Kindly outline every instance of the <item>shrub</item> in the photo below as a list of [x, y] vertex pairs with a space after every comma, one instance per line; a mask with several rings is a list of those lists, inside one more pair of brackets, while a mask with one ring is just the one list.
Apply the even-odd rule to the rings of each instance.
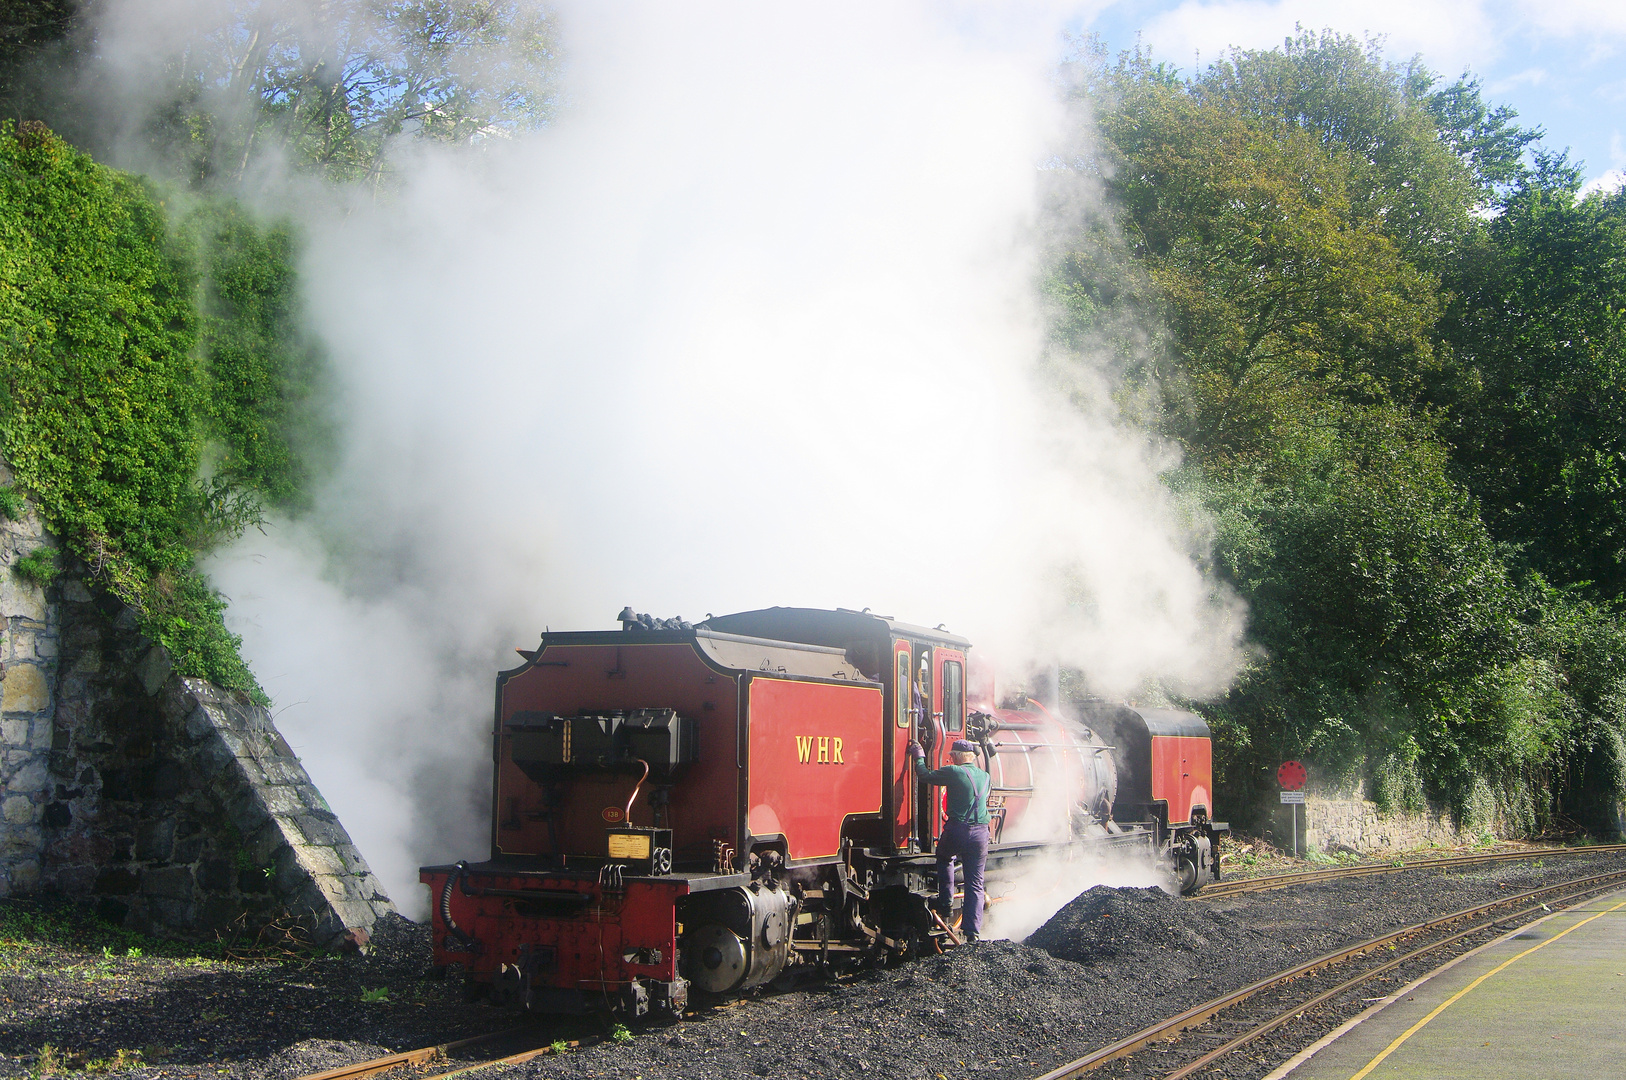
[[[171, 650], [177, 671], [264, 699], [223, 620], [225, 602], [195, 569], [196, 554], [263, 521], [262, 501], [292, 508], [302, 495], [309, 469], [294, 446], [313, 435], [308, 405], [320, 371], [319, 357], [297, 334], [292, 237], [285, 228], [263, 229], [229, 203], [195, 201], [183, 216], [162, 191], [94, 162], [36, 123], [0, 129], [0, 447], [20, 483], [36, 495], [43, 517], [92, 580], [140, 613], [143, 630]], [[214, 464], [210, 478], [199, 476], [207, 446]], [[14, 517], [13, 494], [6, 488], [0, 511]], [[46, 564], [37, 562], [23, 572], [45, 581]]]
[[44, 589], [53, 582], [59, 571], [56, 550], [46, 547], [40, 547], [17, 559], [12, 565], [12, 571], [17, 577]]

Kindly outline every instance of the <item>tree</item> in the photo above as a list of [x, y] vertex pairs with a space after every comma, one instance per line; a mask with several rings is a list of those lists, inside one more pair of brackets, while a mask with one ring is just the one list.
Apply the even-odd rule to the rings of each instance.
[[1182, 478], [1200, 493], [1218, 524], [1214, 554], [1217, 573], [1250, 603], [1250, 636], [1260, 648], [1260, 657], [1224, 699], [1205, 708], [1228, 731], [1246, 732], [1244, 767], [1228, 769], [1228, 781], [1245, 783], [1251, 758], [1309, 757], [1327, 772], [1373, 772], [1393, 757], [1405, 763], [1436, 793], [1455, 794], [1478, 772], [1543, 763], [1557, 747], [1558, 734], [1544, 727], [1531, 738], [1526, 728], [1552, 720], [1528, 704], [1552, 683], [1547, 671], [1521, 665], [1518, 598], [1469, 497], [1450, 478], [1446, 454], [1425, 428], [1391, 407], [1347, 407], [1279, 434], [1276, 454], [1221, 474], [1208, 469]]
[[1433, 117], [1440, 136], [1465, 165], [1483, 192], [1483, 207], [1493, 206], [1497, 198], [1530, 174], [1524, 159], [1532, 146], [1538, 144], [1544, 135], [1540, 128], [1528, 129], [1514, 124], [1519, 114], [1507, 105], [1492, 107], [1484, 101], [1479, 80], [1465, 73], [1456, 82], [1431, 93], [1426, 100], [1426, 108]]
[[1472, 380], [1473, 392], [1455, 405], [1448, 431], [1469, 484], [1482, 501], [1492, 534], [1519, 549], [1521, 561], [1560, 585], [1587, 583], [1595, 596], [1613, 599], [1626, 595], [1626, 193], [1576, 198], [1580, 175], [1561, 157], [1542, 157], [1533, 172], [1506, 199], [1502, 213], [1490, 223], [1491, 251], [1452, 307], [1446, 330]]
[[[129, 26], [109, 21], [108, 9], [91, 9], [61, 48], [84, 82], [72, 91], [59, 71], [44, 85], [17, 91], [27, 110], [99, 155], [129, 155], [132, 143], [148, 148], [141, 167], [207, 187], [240, 180], [260, 154], [278, 157], [338, 180], [379, 184], [389, 170], [390, 152], [403, 141], [418, 139], [471, 143], [540, 125], [552, 114], [556, 62], [552, 19], [536, 0], [229, 0], [215, 9], [213, 22], [185, 26], [142, 49], [132, 45]], [[139, 70], [135, 85], [126, 85], [132, 65]]]
[[[293, 317], [292, 255], [285, 232], [260, 229], [233, 207], [205, 205], [177, 229], [156, 188], [100, 165], [36, 123], [13, 133], [9, 122], [0, 127], [0, 451], [67, 550], [99, 585], [139, 613], [144, 633], [167, 646], [180, 673], [205, 677], [226, 688], [258, 692], [223, 621], [224, 602], [193, 567], [198, 552], [258, 521], [262, 499], [287, 505], [301, 495], [302, 462], [289, 433], [289, 417], [315, 361], [282, 326]], [[199, 475], [200, 460], [211, 443], [219, 466], [208, 480]]]
[[[1325, 772], [1365, 776], [1381, 802], [1418, 809], [1425, 795], [1446, 799], [1466, 823], [1495, 803], [1534, 832], [1561, 806], [1589, 806], [1584, 789], [1626, 757], [1619, 654], [1626, 637], [1612, 610], [1526, 577], [1479, 511], [1489, 480], [1465, 465], [1472, 446], [1498, 478], [1515, 475], [1517, 419], [1532, 421], [1529, 437], [1562, 429], [1531, 413], [1531, 395], [1575, 401], [1553, 373], [1536, 373], [1517, 337], [1537, 325], [1563, 329], [1564, 350], [1607, 340], [1609, 304], [1546, 261], [1520, 255], [1543, 207], [1520, 155], [1535, 136], [1484, 103], [1470, 78], [1441, 90], [1422, 64], [1386, 65], [1373, 44], [1301, 33], [1281, 50], [1234, 53], [1187, 82], [1140, 54], [1109, 67], [1087, 52], [1080, 84], [1097, 87], [1104, 152], [1070, 163], [1096, 173], [1119, 207], [1122, 245], [1059, 255], [1048, 282], [1060, 309], [1055, 340], [1076, 346], [1104, 341], [1128, 355], [1124, 393], [1186, 452], [1174, 485], [1206, 506], [1216, 525], [1213, 573], [1248, 601], [1255, 660], [1223, 700], [1199, 704], [1221, 735], [1223, 788], [1242, 818], [1257, 804], [1261, 763], [1305, 755]], [[1535, 295], [1506, 260], [1545, 270], [1552, 319], [1531, 320], [1533, 300], [1492, 300], [1492, 289]], [[1547, 243], [1569, 252], [1574, 274], [1603, 255], [1605, 229], [1566, 218], [1592, 245]], [[1598, 400], [1585, 400], [1599, 424], [1584, 449], [1621, 426]], [[1138, 337], [1121, 332], [1126, 320], [1151, 316], [1162, 326]], [[1592, 305], [1556, 303], [1560, 277]], [[1538, 454], [1518, 464], [1537, 477], [1555, 472]], [[1466, 405], [1487, 419], [1509, 409], [1514, 419], [1473, 424]], [[1579, 452], [1556, 475], [1579, 476]], [[1589, 367], [1598, 386], [1606, 366], [1599, 355]], [[1519, 331], [1503, 316], [1518, 309], [1527, 326]], [[1493, 372], [1520, 372], [1521, 387]], [[1098, 226], [1079, 235], [1114, 238]]]
[[[1411, 261], [1436, 272], [1473, 225], [1469, 212], [1479, 195], [1474, 175], [1451, 142], [1441, 139], [1436, 100], [1430, 93], [1438, 78], [1416, 58], [1401, 66], [1383, 61], [1380, 39], [1362, 41], [1327, 30], [1317, 34], [1301, 29], [1275, 50], [1233, 50], [1193, 80], [1191, 92], [1197, 98], [1250, 118], [1271, 130], [1304, 131], [1330, 152], [1346, 156], [1349, 172], [1347, 195], [1360, 218], [1378, 222]], [[1460, 91], [1454, 98], [1467, 105]]]
[[1434, 280], [1408, 263], [1377, 220], [1362, 216], [1349, 194], [1352, 177], [1350, 156], [1329, 151], [1305, 131], [1269, 131], [1251, 119], [1154, 82], [1130, 86], [1121, 107], [1103, 118], [1103, 129], [1117, 159], [1109, 187], [1123, 207], [1126, 236], [1163, 297], [1181, 384], [1166, 424], [1200, 459], [1211, 460], [1245, 454], [1265, 443], [1280, 416], [1317, 410], [1328, 394], [1354, 403], [1407, 397], [1435, 363], [1430, 332], [1438, 311]]
[[68, 35], [73, 24], [77, 6], [73, 0], [8, 0], [0, 9], [0, 99], [8, 98], [15, 93], [18, 83], [37, 54], [44, 48], [60, 41]]

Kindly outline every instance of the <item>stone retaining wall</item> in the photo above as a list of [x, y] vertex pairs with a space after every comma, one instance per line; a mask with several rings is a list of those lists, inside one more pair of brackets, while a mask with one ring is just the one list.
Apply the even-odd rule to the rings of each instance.
[[1325, 798], [1310, 795], [1301, 811], [1301, 844], [1310, 850], [1334, 851], [1345, 849], [1361, 852], [1409, 850], [1434, 844], [1451, 846], [1475, 839], [1459, 833], [1449, 815], [1435, 812], [1420, 815], [1380, 813], [1375, 803], [1358, 798]]
[[383, 889], [263, 707], [200, 680], [175, 675], [166, 651], [140, 634], [135, 614], [111, 596], [94, 594], [79, 577], [63, 576], [45, 590], [26, 583], [10, 569], [18, 557], [51, 541], [32, 512], [19, 521], [0, 521], [0, 615], [5, 617], [0, 752], [0, 896], [55, 894], [95, 903], [104, 916], [129, 928], [156, 934], [193, 937], [248, 930], [290, 914], [320, 943], [364, 945], [375, 919], [394, 909]]
[[[1333, 852], [1346, 850], [1362, 853], [1411, 850], [1432, 845], [1453, 846], [1476, 841], [1484, 832], [1500, 837], [1505, 831], [1494, 826], [1462, 831], [1448, 812], [1432, 808], [1423, 814], [1384, 813], [1358, 789], [1345, 793], [1308, 793], [1305, 804], [1299, 809], [1300, 849]], [[1277, 824], [1284, 834], [1288, 828], [1288, 808], [1283, 807]]]
[[[38, 887], [48, 807], [47, 778], [53, 735], [54, 695], [59, 647], [59, 612], [39, 587], [20, 578], [11, 569], [17, 560], [40, 548], [54, 545], [31, 506], [18, 522], [0, 518], [0, 643], [0, 895], [29, 892]], [[0, 464], [0, 485], [12, 482], [10, 471]]]

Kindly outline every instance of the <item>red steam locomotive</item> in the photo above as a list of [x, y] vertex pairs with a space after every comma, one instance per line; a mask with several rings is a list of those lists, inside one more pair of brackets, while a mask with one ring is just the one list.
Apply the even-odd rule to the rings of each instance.
[[934, 951], [948, 932], [927, 907], [936, 887], [933, 847], [945, 820], [940, 792], [915, 782], [906, 749], [911, 738], [926, 744], [932, 767], [945, 763], [953, 739], [972, 739], [992, 777], [989, 885], [1044, 857], [1122, 848], [1162, 853], [1186, 893], [1218, 876], [1217, 839], [1228, 827], [1212, 821], [1209, 729], [1194, 714], [1096, 704], [1078, 721], [1043, 709], [998, 709], [991, 680], [968, 667], [968, 640], [857, 611], [771, 608], [686, 623], [623, 612], [621, 631], [548, 633], [521, 666], [497, 676], [491, 859], [420, 869], [431, 890], [435, 964], [462, 966], [472, 996], [488, 994], [500, 1004], [550, 1012], [682, 1010], [690, 987], [721, 994], [761, 985], [786, 972]]

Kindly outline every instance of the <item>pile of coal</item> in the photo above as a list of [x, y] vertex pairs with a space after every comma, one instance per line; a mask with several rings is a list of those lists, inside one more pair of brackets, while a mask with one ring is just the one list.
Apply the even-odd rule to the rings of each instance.
[[1026, 944], [1061, 959], [1089, 965], [1115, 965], [1153, 953], [1210, 953], [1233, 929], [1231, 915], [1204, 905], [1186, 904], [1156, 888], [1139, 889], [1096, 886], [1068, 903], [1027, 939]]
[[416, 923], [395, 913], [391, 913], [378, 919], [373, 928], [368, 946], [365, 966], [379, 976], [416, 977], [426, 973], [433, 961], [432, 930], [428, 922]]

